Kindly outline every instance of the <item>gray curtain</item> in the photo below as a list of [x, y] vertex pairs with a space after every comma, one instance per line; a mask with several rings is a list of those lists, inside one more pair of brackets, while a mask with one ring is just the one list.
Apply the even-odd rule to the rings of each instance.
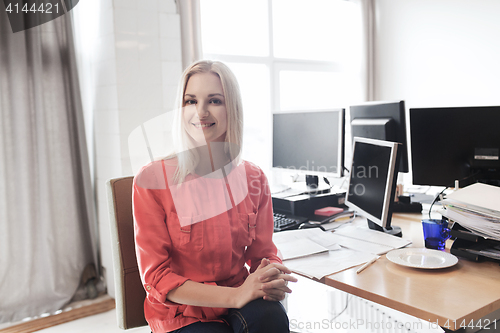
[[193, 62], [201, 59], [202, 55], [200, 17], [200, 0], [176, 0], [177, 9], [180, 16], [181, 37], [182, 57], [182, 63], [183, 69], [187, 68]]
[[1, 10], [0, 15], [0, 322], [11, 322], [58, 310], [71, 300], [79, 286], [84, 267], [97, 261], [95, 219], [89, 168], [72, 37], [70, 15], [66, 15], [45, 24], [22, 32], [12, 33], [5, 11]]
[[376, 17], [374, 0], [365, 0], [361, 2], [362, 6], [363, 15], [364, 47], [365, 45], [364, 54], [364, 66], [363, 70], [365, 74], [366, 82], [365, 87], [366, 91], [365, 95], [366, 97], [366, 101], [371, 101], [375, 100], [375, 88], [374, 84], [375, 80], [375, 31], [375, 15]]

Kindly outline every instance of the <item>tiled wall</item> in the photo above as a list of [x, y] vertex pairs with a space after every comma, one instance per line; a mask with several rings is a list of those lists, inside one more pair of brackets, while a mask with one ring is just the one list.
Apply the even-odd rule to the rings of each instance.
[[75, 10], [79, 25], [75, 29], [76, 33], [85, 36], [81, 39], [86, 41], [77, 48], [85, 66], [80, 66], [84, 92], [84, 108], [88, 118], [94, 120], [86, 125], [94, 127], [95, 171], [95, 184], [97, 195], [98, 220], [100, 236], [102, 266], [105, 270], [108, 293], [114, 297], [113, 272], [110, 243], [110, 229], [105, 184], [108, 179], [133, 174], [129, 158], [128, 139], [130, 133], [144, 122], [173, 108], [178, 80], [182, 72], [179, 16], [174, 0], [86, 0], [79, 3]]

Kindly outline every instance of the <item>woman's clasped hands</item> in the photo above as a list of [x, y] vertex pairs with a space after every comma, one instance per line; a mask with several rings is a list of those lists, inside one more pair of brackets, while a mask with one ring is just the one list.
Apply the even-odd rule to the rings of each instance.
[[237, 308], [241, 308], [249, 302], [259, 298], [269, 301], [282, 301], [285, 297], [286, 293], [291, 293], [291, 290], [288, 286], [288, 282], [297, 282], [297, 278], [290, 275], [292, 271], [282, 264], [275, 263], [271, 263], [268, 259], [264, 258], [254, 272], [248, 276], [244, 283], [237, 289], [239, 294]]

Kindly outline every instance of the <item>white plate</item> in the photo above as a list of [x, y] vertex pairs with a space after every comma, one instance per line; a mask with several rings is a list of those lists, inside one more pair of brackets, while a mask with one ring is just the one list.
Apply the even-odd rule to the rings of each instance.
[[433, 269], [438, 269], [454, 266], [458, 261], [457, 257], [449, 253], [437, 250], [422, 248], [404, 248], [402, 249], [394, 250], [387, 253], [387, 259], [396, 264], [414, 268]]

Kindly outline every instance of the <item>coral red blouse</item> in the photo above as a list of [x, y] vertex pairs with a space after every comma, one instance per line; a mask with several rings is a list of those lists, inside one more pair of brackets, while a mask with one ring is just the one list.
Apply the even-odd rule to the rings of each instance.
[[172, 181], [176, 168], [176, 159], [153, 162], [144, 167], [134, 179], [133, 192], [133, 203], [135, 222], [135, 239], [136, 251], [141, 278], [147, 294], [144, 306], [145, 316], [153, 332], [169, 332], [198, 321], [220, 321], [220, 316], [226, 313], [228, 309], [191, 306], [174, 303], [166, 299], [167, 293], [189, 280], [214, 285], [235, 287], [241, 285], [249, 274], [246, 263], [252, 273], [258, 266], [262, 258], [281, 263], [277, 250], [272, 241], [273, 227], [272, 203], [267, 180], [260, 168], [248, 162], [243, 162], [237, 166], [229, 166], [212, 174], [202, 177], [190, 174], [180, 186]]

